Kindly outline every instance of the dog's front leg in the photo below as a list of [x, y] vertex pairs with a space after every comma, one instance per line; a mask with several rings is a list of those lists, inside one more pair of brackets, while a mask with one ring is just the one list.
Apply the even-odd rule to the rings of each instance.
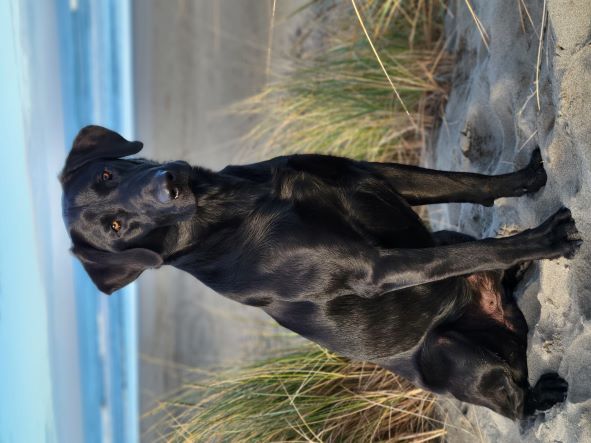
[[394, 249], [382, 251], [375, 261], [371, 278], [375, 290], [370, 292], [377, 294], [445, 279], [451, 277], [484, 271], [506, 269], [521, 262], [542, 259], [552, 259], [560, 257], [572, 257], [582, 243], [569, 210], [564, 207], [535, 229], [527, 230], [513, 236], [495, 239], [487, 239], [456, 244], [419, 249]]

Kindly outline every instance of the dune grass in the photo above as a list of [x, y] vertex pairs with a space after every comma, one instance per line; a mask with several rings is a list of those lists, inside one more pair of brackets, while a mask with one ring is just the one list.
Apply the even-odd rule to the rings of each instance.
[[[234, 112], [256, 116], [258, 122], [245, 138], [263, 156], [281, 153], [307, 153], [314, 152], [374, 160], [391, 160], [416, 164], [426, 137], [436, 122], [445, 101], [446, 87], [441, 82], [441, 77], [449, 71], [450, 61], [441, 48], [443, 6], [439, 1], [419, 0], [357, 0], [361, 18], [367, 28], [388, 76], [383, 71], [351, 7], [336, 14], [339, 20], [332, 20], [324, 31], [326, 38], [321, 50], [307, 54], [292, 62], [293, 68], [275, 74], [263, 92], [233, 107]], [[399, 95], [394, 92], [390, 79]]]
[[315, 345], [310, 345], [235, 371], [227, 371], [198, 383], [185, 386], [183, 393], [160, 406], [175, 415], [175, 424], [169, 422], [170, 432], [162, 439], [171, 442], [206, 442], [210, 441], [247, 442], [319, 442], [438, 441], [446, 434], [444, 424], [438, 417], [439, 410], [433, 395], [416, 388], [402, 379], [371, 364], [352, 363]]

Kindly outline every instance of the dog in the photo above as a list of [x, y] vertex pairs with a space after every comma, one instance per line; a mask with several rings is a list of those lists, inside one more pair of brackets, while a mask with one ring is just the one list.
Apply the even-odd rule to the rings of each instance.
[[488, 408], [512, 419], [522, 419], [566, 399], [568, 383], [555, 373], [545, 373], [533, 387], [529, 385], [526, 356], [528, 326], [512, 295], [527, 262], [573, 256], [582, 243], [569, 210], [563, 207], [541, 225], [508, 237], [477, 240], [464, 234], [448, 231], [429, 232], [411, 206], [452, 202], [468, 202], [489, 206], [499, 197], [517, 197], [537, 192], [547, 181], [539, 148], [533, 151], [529, 165], [515, 173], [493, 176], [471, 173], [445, 172], [392, 163], [380, 163], [314, 154], [282, 156], [249, 165], [227, 167], [217, 172], [178, 161], [166, 163], [127, 157], [141, 152], [142, 142], [130, 142], [112, 130], [88, 125], [77, 134], [60, 177], [63, 188], [63, 217], [73, 245], [72, 250], [98, 288], [108, 295], [135, 280], [146, 269], [170, 265], [187, 272], [220, 294], [244, 304], [261, 308], [281, 325], [337, 353], [355, 360], [369, 361], [406, 378], [422, 388]]

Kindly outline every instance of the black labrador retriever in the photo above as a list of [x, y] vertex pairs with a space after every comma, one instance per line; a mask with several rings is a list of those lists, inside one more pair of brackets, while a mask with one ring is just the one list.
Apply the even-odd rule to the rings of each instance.
[[538, 227], [508, 237], [479, 240], [452, 231], [429, 232], [410, 206], [448, 202], [470, 202], [490, 206], [498, 197], [515, 197], [538, 191], [547, 181], [539, 149], [534, 151], [528, 167], [513, 173], [495, 176], [432, 170], [391, 163], [374, 163], [321, 155], [292, 155], [244, 166], [229, 166], [217, 173], [179, 161], [162, 164], [143, 159], [120, 159], [139, 152], [143, 143], [128, 141], [114, 131], [90, 125], [78, 133], [60, 178], [63, 186], [63, 216], [73, 243], [73, 250], [98, 288], [108, 295], [136, 279], [145, 269], [171, 265], [187, 272], [221, 294], [239, 302], [261, 308], [283, 326], [342, 355], [355, 359], [373, 362], [435, 392], [451, 394], [461, 400], [489, 408], [512, 419], [522, 418], [566, 399], [567, 382], [554, 373], [545, 374], [533, 387], [529, 386], [526, 358], [527, 324], [511, 294], [525, 262], [572, 256], [582, 244], [569, 210], [563, 208]]

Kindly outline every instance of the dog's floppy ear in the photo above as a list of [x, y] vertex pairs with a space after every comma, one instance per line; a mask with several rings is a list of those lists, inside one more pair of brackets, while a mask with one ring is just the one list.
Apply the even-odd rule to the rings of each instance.
[[119, 158], [135, 154], [139, 152], [143, 147], [143, 143], [136, 141], [131, 142], [127, 140], [118, 133], [103, 127], [94, 125], [90, 125], [81, 129], [74, 140], [71, 150], [66, 160], [65, 166], [61, 176], [64, 177], [85, 164], [94, 160], [102, 158], [108, 159]]
[[138, 278], [143, 271], [149, 268], [157, 268], [161, 266], [163, 262], [162, 258], [156, 253], [150, 250], [142, 248], [135, 248], [118, 252], [107, 252], [98, 250], [91, 247], [83, 246], [74, 246], [71, 251], [79, 258], [88, 274], [99, 290], [109, 295], [125, 286]]

